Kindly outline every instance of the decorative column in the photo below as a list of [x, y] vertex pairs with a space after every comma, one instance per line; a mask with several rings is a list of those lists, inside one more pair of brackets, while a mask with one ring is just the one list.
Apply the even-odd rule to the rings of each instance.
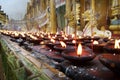
[[[91, 5], [92, 13], [90, 14], [91, 16], [90, 20], [93, 22], [96, 20], [95, 16], [96, 18], [95, 13], [95, 0], [92, 0]], [[91, 29], [92, 29], [92, 28], [91, 27]]]
[[80, 6], [81, 4], [80, 11], [81, 9], [80, 18], [80, 30], [84, 30], [83, 29], [85, 26], [85, 22], [82, 16], [83, 12], [84, 14], [85, 8], [85, 0], [80, 0]]
[[70, 13], [71, 11], [71, 0], [66, 0], [66, 13]]
[[[108, 18], [110, 14], [109, 10], [110, 12], [109, 4], [109, 0], [95, 0], [95, 3], [94, 2], [95, 6], [95, 15], [98, 23], [97, 24], [99, 29], [102, 27], [100, 26], [104, 26], [107, 30], [108, 29], [107, 24]], [[98, 4], [95, 4], [96, 2]], [[110, 0], [110, 1], [111, 1], [112, 0]]]
[[55, 8], [56, 10], [55, 5], [55, 0], [50, 0], [50, 22], [51, 26], [50, 24], [51, 30], [52, 33], [56, 33], [57, 31], [57, 21], [56, 16], [56, 12]]
[[95, 0], [92, 0], [91, 7], [94, 14], [95, 11]]
[[[65, 16], [68, 16], [71, 12], [72, 8], [71, 10], [71, 4], [72, 0], [66, 0], [66, 11]], [[69, 24], [69, 20], [70, 19], [66, 18], [66, 27], [67, 25], [65, 32], [65, 33], [70, 34], [70, 26], [67, 24]]]

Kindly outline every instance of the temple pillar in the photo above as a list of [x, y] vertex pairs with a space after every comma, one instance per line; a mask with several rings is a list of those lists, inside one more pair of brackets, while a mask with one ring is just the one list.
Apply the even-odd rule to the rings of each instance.
[[[71, 4], [72, 4], [72, 0], [66, 0], [66, 11], [65, 16], [69, 16], [67, 15], [70, 14], [72, 9]], [[68, 25], [69, 23], [69, 19], [67, 17], [66, 19], [65, 22], [66, 20], [66, 25], [65, 32], [66, 34], [70, 34], [70, 26]]]
[[93, 12], [95, 12], [95, 0], [92, 0], [91, 7]]
[[85, 26], [85, 22], [82, 16], [83, 12], [84, 14], [85, 8], [85, 0], [80, 0], [80, 6], [81, 4], [80, 11], [81, 9], [80, 18], [80, 30], [84, 30], [83, 29]]
[[57, 31], [57, 24], [56, 13], [55, 0], [50, 0], [50, 23], [51, 31], [52, 33], [56, 33]]
[[98, 29], [102, 28], [100, 27], [103, 26], [107, 29], [109, 28], [105, 26], [107, 26], [107, 19], [109, 16], [109, 0], [95, 0], [95, 8], [96, 6], [95, 11], [95, 16], [97, 20], [98, 24]]

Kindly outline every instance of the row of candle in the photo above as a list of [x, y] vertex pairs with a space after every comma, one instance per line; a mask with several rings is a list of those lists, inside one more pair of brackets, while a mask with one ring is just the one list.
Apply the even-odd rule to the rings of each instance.
[[[99, 37], [93, 37], [95, 38], [87, 37], [81, 37], [79, 36], [75, 37], [75, 35], [66, 35], [62, 33], [63, 34], [51, 34], [40, 32], [36, 33], [24, 32], [12, 31], [4, 30], [0, 30], [0, 33], [11, 36], [11, 37], [18, 38], [16, 39], [21, 38], [27, 40], [34, 43], [38, 44], [38, 45], [43, 43], [44, 45], [44, 40], [48, 40], [47, 43], [47, 44], [51, 42], [52, 43], [57, 44], [62, 42], [62, 41], [66, 43], [66, 45], [74, 45], [78, 46], [79, 43], [84, 44], [93, 49], [93, 51], [96, 50], [99, 52], [99, 51], [98, 49], [103, 48], [104, 47], [109, 50], [110, 48], [110, 53], [112, 49], [114, 52], [115, 53], [119, 53], [120, 51], [119, 52], [120, 46], [119, 47], [120, 40], [118, 39], [114, 39], [116, 40], [108, 39], [109, 40], [105, 41], [107, 39], [105, 38], [104, 38], [105, 40], [104, 40]], [[114, 41], [113, 43], [112, 45], [112, 41]], [[97, 46], [99, 48], [97, 49]]]
[[[120, 39], [112, 40], [113, 39], [108, 39], [104, 38], [105, 40], [102, 39], [98, 37], [97, 38], [93, 37], [95, 38], [87, 37], [83, 37], [77, 36], [77, 38], [73, 35], [57, 34], [47, 34], [42, 32], [38, 33], [32, 33], [26, 32], [28, 33], [22, 32], [12, 31], [0, 30], [0, 33], [11, 36], [11, 37], [16, 38], [21, 38], [27, 40], [36, 41], [34, 42], [38, 41], [39, 46], [40, 44], [44, 44], [48, 46], [52, 49], [54, 50], [54, 49], [60, 52], [61, 55], [65, 58], [74, 63], [74, 62], [79, 63], [90, 61], [94, 59], [95, 57], [95, 56], [94, 52], [98, 51], [99, 53], [101, 49], [101, 48], [105, 47], [109, 52], [114, 53], [120, 53]], [[100, 60], [103, 64], [107, 65], [105, 63], [106, 61], [104, 59], [104, 58], [108, 60], [113, 60], [111, 59], [110, 58], [110, 57], [113, 58], [114, 62], [118, 62], [119, 65], [118, 66], [120, 65], [120, 56], [119, 54], [115, 56], [116, 55], [111, 55], [107, 54], [109, 55], [102, 55], [100, 56]], [[112, 68], [108, 66], [111, 70], [112, 69], [117, 65], [115, 63], [113, 67], [112, 65]], [[90, 49], [88, 48], [84, 45], [86, 45], [92, 49]], [[118, 58], [116, 61], [115, 58]], [[70, 46], [68, 45], [72, 45], [72, 47]], [[118, 74], [120, 73], [118, 72], [117, 72]], [[114, 71], [116, 72], [115, 69]], [[46, 44], [45, 42], [46, 40]], [[43, 42], [45, 43], [42, 43]], [[79, 47], [76, 47], [77, 46]]]

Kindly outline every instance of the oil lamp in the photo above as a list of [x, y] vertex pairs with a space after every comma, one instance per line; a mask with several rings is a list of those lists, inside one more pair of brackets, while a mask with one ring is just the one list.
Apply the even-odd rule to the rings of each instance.
[[118, 54], [103, 54], [99, 56], [99, 58], [100, 62], [112, 71], [118, 75], [120, 75], [120, 55]]
[[11, 36], [13, 38], [18, 39], [19, 37], [19, 33], [15, 31], [14, 31]]
[[82, 64], [82, 63], [90, 61], [94, 59], [95, 57], [95, 55], [90, 48], [86, 47], [82, 47], [81, 43], [80, 45], [79, 43], [77, 50], [78, 51], [74, 50], [76, 51], [66, 51], [62, 52], [62, 56], [72, 62], [78, 64]]
[[74, 39], [70, 38], [64, 37], [64, 39], [62, 41], [66, 42], [64, 43], [70, 42]]
[[26, 33], [24, 32], [20, 32], [19, 35], [20, 38], [18, 39], [23, 39], [23, 43], [26, 39]]
[[119, 54], [120, 52], [120, 39], [115, 39], [113, 43], [112, 41], [107, 44], [106, 45], [104, 48], [107, 52], [112, 53]]
[[60, 45], [60, 43], [52, 38], [51, 39], [47, 44], [46, 42], [46, 46], [47, 46], [52, 50], [54, 50], [54, 46], [56, 45]]
[[120, 45], [119, 47], [120, 40], [115, 40], [115, 43], [114, 48], [116, 49], [120, 49]]
[[103, 43], [100, 44], [99, 42], [95, 40], [95, 42], [94, 40], [92, 44], [93, 50], [94, 52], [99, 53], [103, 52], [103, 50], [104, 52], [103, 47], [106, 45]]
[[64, 42], [60, 41], [61, 46], [64, 48], [66, 48], [66, 44]]
[[61, 53], [63, 51], [71, 51], [76, 49], [74, 48], [76, 47], [67, 45], [62, 41], [60, 41], [60, 44], [62, 45], [58, 45], [54, 46], [54, 49], [59, 52]]
[[87, 46], [93, 50], [93, 52], [98, 53], [104, 52], [104, 51], [103, 47], [107, 44], [104, 42], [100, 43], [99, 41], [95, 40], [91, 43], [86, 44], [86, 46]]
[[73, 40], [69, 42], [66, 42], [67, 45], [74, 45], [72, 46], [78, 45], [78, 42], [75, 40]]
[[32, 43], [39, 45], [42, 40], [43, 42], [43, 39], [39, 39], [35, 36], [34, 36], [31, 34], [30, 33], [28, 40]]
[[93, 44], [98, 45], [99, 44], [98, 41], [95, 40], [93, 43]]

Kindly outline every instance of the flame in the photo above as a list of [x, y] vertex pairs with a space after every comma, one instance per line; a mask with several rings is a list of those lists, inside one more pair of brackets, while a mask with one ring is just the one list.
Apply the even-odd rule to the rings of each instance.
[[55, 40], [53, 39], [51, 39], [51, 42], [55, 43]]
[[25, 37], [25, 33], [21, 33], [22, 37]]
[[120, 45], [118, 44], [120, 44], [120, 40], [117, 40], [116, 38], [114, 48], [116, 49], [120, 49]]
[[66, 48], [66, 44], [62, 41], [60, 41], [61, 46], [64, 48]]
[[93, 44], [99, 44], [98, 41], [94, 41]]
[[77, 54], [79, 57], [82, 53], [82, 46], [83, 45], [79, 44], [77, 50]]
[[72, 43], [76, 43], [76, 40], [73, 40]]
[[50, 39], [51, 37], [49, 34], [48, 38]]
[[76, 37], [75, 36], [75, 34], [72, 34], [72, 38]]
[[54, 35], [52, 38], [55, 39]]
[[79, 40], [80, 39], [83, 37], [79, 36]]
[[37, 37], [36, 37], [32, 35], [30, 35], [30, 39], [31, 38], [35, 40], [37, 40]]
[[16, 36], [20, 35], [16, 32], [14, 32], [14, 35]]
[[43, 38], [44, 36], [41, 34], [40, 36]]

